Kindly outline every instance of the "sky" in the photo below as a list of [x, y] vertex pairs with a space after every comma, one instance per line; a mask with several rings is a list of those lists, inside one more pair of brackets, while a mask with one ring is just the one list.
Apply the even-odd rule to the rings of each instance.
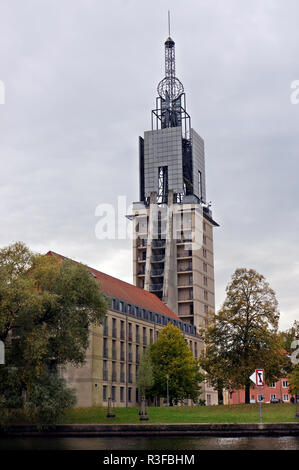
[[[299, 105], [291, 102], [291, 84], [299, 78], [299, 2], [295, 0], [155, 0], [18, 0], [0, 0], [0, 90], [6, 90], [0, 109], [0, 248], [20, 240], [37, 252], [55, 251], [126, 281], [132, 282], [132, 243], [130, 239], [99, 240], [96, 235], [98, 208], [107, 203], [115, 207], [121, 195], [129, 210], [130, 202], [138, 200], [138, 136], [151, 129], [151, 111], [155, 106], [157, 84], [164, 77], [164, 42], [168, 35], [167, 12], [171, 10], [171, 35], [176, 43], [176, 74], [184, 85], [192, 127], [205, 139], [208, 200], [212, 202], [213, 217], [221, 226], [214, 231], [216, 307], [220, 307], [225, 298], [225, 289], [235, 269], [241, 267], [253, 268], [264, 275], [276, 293], [281, 314], [280, 329], [288, 329], [298, 319], [299, 289], [299, 187], [298, 183]], [[124, 214], [116, 211], [116, 216], [122, 218]]]

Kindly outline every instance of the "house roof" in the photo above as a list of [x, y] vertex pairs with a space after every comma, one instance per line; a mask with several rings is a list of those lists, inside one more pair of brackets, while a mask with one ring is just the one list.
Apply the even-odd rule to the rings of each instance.
[[[147, 291], [109, 275], [88, 266], [85, 266], [88, 270], [100, 283], [103, 292], [108, 295], [132, 304], [137, 305], [153, 312], [162, 314], [171, 318], [181, 321], [179, 317], [155, 295]], [[47, 254], [57, 256], [63, 259], [67, 258], [50, 250]]]

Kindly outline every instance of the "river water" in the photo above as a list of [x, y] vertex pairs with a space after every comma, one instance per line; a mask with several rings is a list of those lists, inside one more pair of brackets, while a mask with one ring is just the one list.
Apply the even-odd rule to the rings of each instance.
[[72, 437], [62, 438], [54, 438], [42, 437], [28, 438], [15, 437], [13, 438], [4, 438], [0, 439], [0, 450], [100, 450], [189, 450], [299, 450], [299, 437], [196, 437], [120, 437], [98, 438], [89, 437], [85, 438], [76, 438]]

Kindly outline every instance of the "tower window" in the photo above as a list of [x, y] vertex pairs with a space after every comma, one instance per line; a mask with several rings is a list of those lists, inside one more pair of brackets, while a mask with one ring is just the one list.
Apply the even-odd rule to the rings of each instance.
[[201, 201], [202, 199], [202, 175], [201, 171], [198, 171], [198, 176], [199, 180], [198, 178], [199, 183], [198, 190], [198, 196]]
[[168, 199], [168, 168], [167, 166], [163, 166], [158, 168], [158, 190], [157, 203], [167, 203]]

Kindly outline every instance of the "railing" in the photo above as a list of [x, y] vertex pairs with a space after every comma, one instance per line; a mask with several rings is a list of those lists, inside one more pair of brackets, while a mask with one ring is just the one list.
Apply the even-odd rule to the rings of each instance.
[[166, 240], [153, 240], [152, 244], [152, 248], [160, 248], [165, 246]]
[[150, 287], [150, 291], [159, 291], [163, 290], [163, 284], [151, 284]]
[[160, 262], [164, 260], [165, 256], [164, 254], [160, 255], [152, 255], [151, 260], [153, 262]]
[[164, 269], [160, 269], [156, 270], [151, 270], [151, 276], [163, 276], [164, 274]]

